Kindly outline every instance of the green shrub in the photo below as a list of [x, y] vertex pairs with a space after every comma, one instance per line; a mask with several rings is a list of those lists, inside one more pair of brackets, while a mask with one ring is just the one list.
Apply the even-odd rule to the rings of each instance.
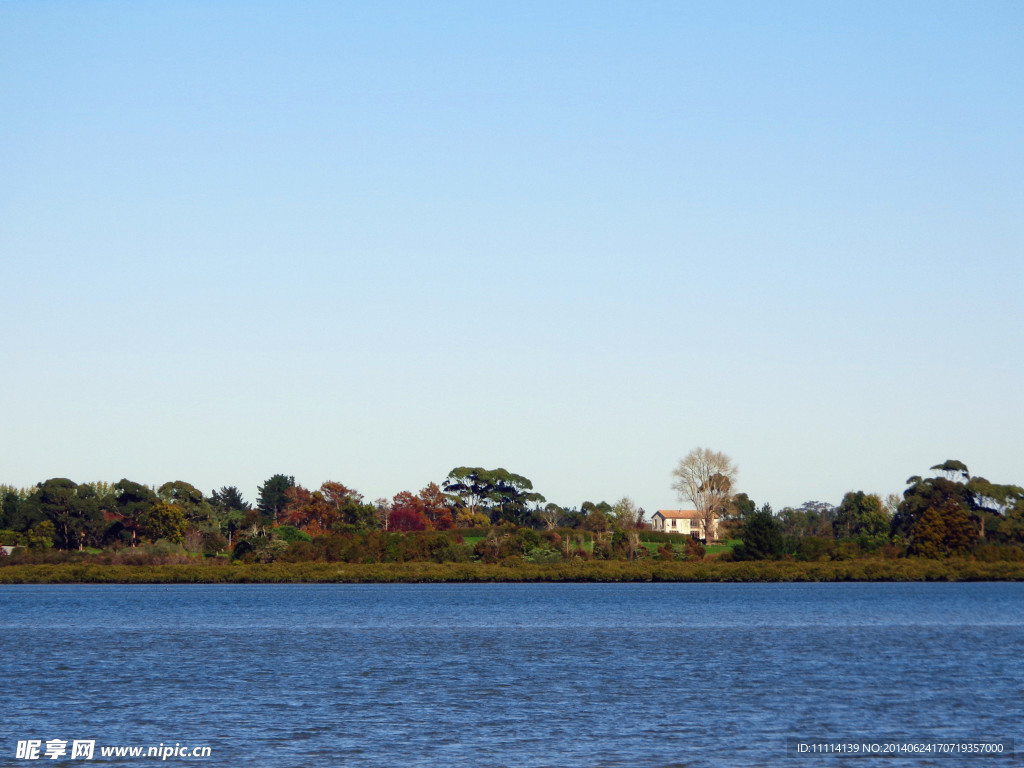
[[31, 527], [25, 537], [27, 546], [32, 549], [49, 549], [53, 547], [53, 539], [56, 532], [54, 524], [48, 520], [44, 520]]
[[0, 545], [13, 546], [20, 546], [24, 544], [24, 537], [22, 533], [12, 530], [4, 529], [0, 531]]
[[830, 560], [835, 552], [836, 544], [834, 537], [809, 537], [797, 538], [794, 543], [795, 547], [795, 559], [799, 561], [819, 561]]
[[997, 562], [1020, 562], [1024, 561], [1024, 550], [1017, 546], [1007, 545], [1000, 545], [988, 543], [982, 543], [975, 547], [973, 554], [977, 560], [988, 563]]
[[557, 550], [539, 548], [535, 548], [530, 550], [526, 558], [528, 562], [547, 564], [562, 562], [563, 558], [561, 553]]
[[687, 537], [685, 545], [685, 554], [688, 559], [700, 560], [705, 556], [706, 550], [705, 546], [695, 538]]
[[227, 550], [228, 546], [227, 539], [219, 533], [211, 531], [203, 533], [202, 544], [202, 550], [205, 555], [216, 555]]
[[272, 529], [273, 534], [290, 544], [294, 542], [301, 541], [311, 542], [313, 538], [311, 535], [291, 525], [282, 525]]
[[532, 549], [538, 547], [541, 541], [541, 535], [536, 531], [529, 528], [519, 528], [514, 535], [520, 546], [523, 552], [527, 552]]
[[657, 548], [657, 556], [659, 560], [668, 562], [675, 560], [675, 553], [673, 545], [670, 543], [665, 543]]

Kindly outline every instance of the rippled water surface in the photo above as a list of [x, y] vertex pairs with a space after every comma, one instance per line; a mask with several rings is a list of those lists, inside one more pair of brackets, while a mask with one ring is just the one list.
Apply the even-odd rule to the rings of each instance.
[[352, 585], [0, 586], [0, 765], [88, 765], [87, 760], [17, 760], [18, 739], [96, 739], [94, 764], [136, 766], [159, 764], [156, 758], [101, 758], [98, 745], [207, 745], [209, 759], [167, 759], [166, 764], [257, 766], [726, 766], [1021, 765], [1019, 758], [914, 760], [786, 757], [786, 737], [951, 739], [969, 737], [1013, 739], [1024, 749], [1024, 584], [695, 584], [557, 585]]

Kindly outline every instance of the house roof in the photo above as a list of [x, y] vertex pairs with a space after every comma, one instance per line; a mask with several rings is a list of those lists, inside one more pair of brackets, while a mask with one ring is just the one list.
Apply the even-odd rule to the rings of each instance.
[[695, 510], [658, 510], [655, 514], [661, 515], [664, 519], [702, 519], [703, 517], [699, 511]]

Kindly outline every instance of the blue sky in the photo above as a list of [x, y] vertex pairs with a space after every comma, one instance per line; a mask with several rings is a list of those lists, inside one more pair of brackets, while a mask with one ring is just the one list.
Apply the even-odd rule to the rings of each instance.
[[726, 451], [739, 465], [738, 489], [777, 508], [816, 498], [837, 503], [847, 490], [901, 492], [906, 478], [950, 457], [994, 481], [1024, 483], [1021, 406], [1024, 252], [1024, 7], [1014, 2], [693, 2], [338, 3], [301, 2], [7, 2], [0, 5], [0, 257], [3, 267], [0, 481], [24, 486], [52, 477], [237, 486], [252, 500], [261, 481], [280, 471], [307, 485], [338, 479], [373, 499], [441, 480], [455, 465], [502, 467], [527, 476], [549, 500], [565, 505], [629, 495], [648, 511], [675, 506], [670, 470], [694, 446]]

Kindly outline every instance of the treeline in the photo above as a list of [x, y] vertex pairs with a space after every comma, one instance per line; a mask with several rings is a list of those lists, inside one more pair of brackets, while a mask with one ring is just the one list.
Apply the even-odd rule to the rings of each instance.
[[[614, 504], [585, 502], [577, 508], [548, 503], [527, 478], [500, 468], [456, 467], [440, 484], [430, 483], [418, 491], [403, 491], [390, 498], [367, 502], [359, 492], [339, 482], [328, 481], [313, 490], [296, 483], [293, 475], [274, 474], [259, 487], [256, 502], [250, 504], [236, 486], [223, 486], [207, 495], [190, 483], [178, 480], [151, 487], [129, 480], [78, 483], [66, 478], [50, 478], [27, 490], [0, 485], [0, 544], [38, 551], [150, 550], [159, 561], [179, 552], [214, 555], [231, 552], [234, 557], [269, 563], [289, 550], [317, 558], [336, 551], [343, 540], [348, 550], [362, 552], [345, 558], [381, 563], [380, 551], [411, 550], [389, 559], [399, 561], [420, 557], [416, 537], [405, 539], [400, 534], [465, 530], [473, 527], [554, 531], [556, 527], [607, 534], [597, 551], [612, 551], [611, 538], [616, 527], [636, 529], [643, 514], [628, 498]], [[458, 534], [447, 542], [448, 559], [452, 560], [489, 554], [460, 549], [464, 542]], [[593, 557], [593, 541], [587, 548], [579, 551]]]
[[804, 503], [800, 508], [786, 508], [776, 515], [768, 504], [759, 507], [743, 493], [733, 498], [726, 525], [743, 541], [729, 556], [737, 560], [791, 559], [807, 561], [846, 560], [865, 556], [938, 558], [970, 556], [983, 561], [1024, 560], [1024, 487], [994, 483], [981, 476], [972, 476], [964, 462], [948, 460], [932, 467], [933, 477], [912, 476], [902, 496], [891, 495], [884, 500], [878, 495], [862, 491], [848, 492], [837, 507], [818, 501]]
[[847, 493], [838, 505], [812, 501], [776, 514], [767, 503], [759, 507], [745, 493], [723, 495], [714, 512], [722, 520], [719, 537], [729, 542], [709, 547], [685, 535], [650, 532], [644, 513], [629, 498], [564, 507], [546, 501], [527, 478], [504, 470], [457, 466], [440, 482], [370, 503], [355, 489], [331, 480], [312, 490], [296, 483], [293, 476], [275, 474], [260, 486], [255, 504], [248, 503], [236, 486], [223, 486], [207, 495], [185, 481], [171, 481], [154, 488], [131, 481], [79, 483], [56, 477], [27, 490], [0, 485], [0, 544], [19, 547], [4, 564], [76, 561], [69, 553], [88, 553], [94, 562], [112, 565], [188, 564], [197, 558], [223, 556], [250, 563], [321, 561], [355, 564], [389, 564], [414, 562], [548, 565], [599, 560], [700, 561], [706, 556], [727, 560], [784, 560], [814, 562], [877, 559], [966, 557], [981, 561], [1024, 561], [1024, 488], [972, 476], [963, 462], [949, 460], [932, 468], [934, 477], [910, 477], [904, 495], [885, 498], [858, 490]]

